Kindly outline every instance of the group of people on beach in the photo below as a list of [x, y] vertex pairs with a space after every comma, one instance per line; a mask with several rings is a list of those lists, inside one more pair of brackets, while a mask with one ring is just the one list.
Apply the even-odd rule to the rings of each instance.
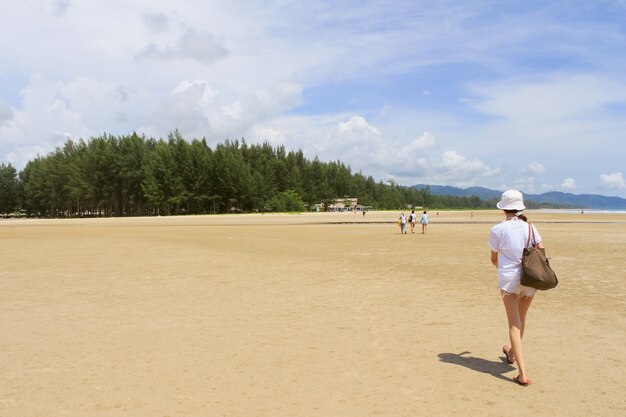
[[[402, 211], [398, 221], [398, 226], [399, 224], [401, 234], [407, 234], [407, 223], [409, 224], [411, 229], [411, 233], [414, 234], [415, 232], [415, 226], [417, 222], [417, 215], [413, 209], [411, 213], [407, 218]], [[424, 210], [419, 221], [422, 227], [422, 234], [426, 233], [428, 222], [428, 214]]]

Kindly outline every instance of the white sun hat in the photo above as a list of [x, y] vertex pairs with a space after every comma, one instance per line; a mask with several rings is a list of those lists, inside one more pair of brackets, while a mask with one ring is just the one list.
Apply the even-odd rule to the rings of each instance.
[[507, 210], [513, 210], [520, 211], [526, 208], [523, 203], [523, 196], [521, 192], [516, 190], [506, 190], [502, 195], [501, 200], [496, 205], [498, 209]]

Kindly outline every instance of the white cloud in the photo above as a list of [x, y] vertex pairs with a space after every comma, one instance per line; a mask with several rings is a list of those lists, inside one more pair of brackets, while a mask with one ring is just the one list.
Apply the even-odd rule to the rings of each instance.
[[247, 132], [246, 138], [258, 141], [269, 140], [273, 143], [281, 144], [290, 149], [301, 149], [308, 158], [319, 157], [322, 161], [340, 160], [351, 167], [355, 171], [361, 171], [367, 175], [371, 175], [378, 179], [388, 176], [387, 169], [390, 161], [394, 162], [394, 167], [401, 165], [406, 157], [401, 151], [401, 144], [395, 143], [385, 136], [381, 129], [370, 124], [364, 117], [357, 115], [335, 114], [302, 116], [280, 116], [267, 123], [259, 123]]
[[415, 152], [413, 151], [422, 152], [431, 149], [435, 146], [435, 137], [432, 133], [428, 132], [424, 132], [420, 137], [411, 141], [408, 145], [404, 147], [404, 151], [409, 152]]
[[470, 159], [454, 150], [448, 150], [443, 152], [440, 159], [431, 162], [426, 175], [437, 184], [447, 184], [461, 186], [467, 186], [475, 184], [478, 181], [484, 181], [485, 179], [495, 177], [500, 172], [499, 168], [491, 168], [479, 159]]
[[243, 109], [241, 102], [238, 100], [234, 102], [234, 103], [220, 107], [220, 109], [224, 115], [231, 118], [235, 120], [239, 119], [242, 117]]
[[143, 17], [144, 22], [147, 27], [152, 31], [157, 32], [163, 32], [167, 30], [169, 25], [169, 18], [163, 13], [146, 13]]
[[69, 86], [57, 83], [50, 83], [39, 77], [34, 77], [29, 84], [21, 93], [23, 106], [16, 110], [15, 116], [9, 123], [9, 130], [16, 134], [15, 140], [37, 141], [41, 138], [53, 137], [57, 132], [72, 132], [76, 134], [84, 133], [86, 129], [82, 123], [80, 113], [71, 108], [68, 97], [63, 94], [64, 90], [68, 92], [71, 88], [65, 89]]
[[14, 112], [12, 108], [8, 105], [2, 101], [0, 99], [0, 125], [14, 118]]
[[[469, 88], [475, 98], [463, 100], [472, 108], [483, 114], [494, 117], [488, 125], [502, 132], [509, 140], [528, 144], [541, 144], [545, 152], [555, 150], [552, 146], [561, 144], [565, 138], [573, 143], [590, 143], [587, 132], [596, 132], [606, 129], [607, 125], [619, 123], [619, 119], [606, 110], [615, 104], [626, 103], [626, 85], [622, 80], [587, 74], [566, 74], [558, 73], [545, 75], [540, 79], [502, 80], [488, 84], [474, 85]], [[595, 137], [595, 141], [604, 141], [609, 138]], [[577, 147], [571, 146], [570, 152], [575, 151]]]
[[339, 123], [338, 126], [339, 133], [342, 135], [355, 133], [359, 135], [380, 135], [380, 130], [375, 127], [371, 125], [361, 116], [356, 115], [351, 117], [348, 121]]
[[171, 95], [162, 100], [152, 119], [153, 123], [147, 127], [139, 129], [150, 135], [163, 137], [174, 128], [178, 129], [183, 135], [190, 135], [194, 137], [200, 137], [211, 132], [211, 126], [207, 116], [212, 111], [217, 113], [220, 109], [215, 109], [215, 98], [217, 93], [203, 80], [197, 80], [192, 82], [182, 81], [174, 90]]
[[[46, 141], [36, 145], [19, 145], [14, 148], [14, 150], [6, 154], [4, 159], [16, 167], [20, 167], [24, 165], [29, 161], [35, 158], [39, 155], [46, 155], [55, 146], [57, 146], [61, 143], [53, 140], [51, 141]], [[65, 138], [58, 138], [62, 140]]]
[[545, 167], [540, 163], [532, 163], [528, 164], [524, 171], [524, 172], [528, 172], [536, 174], [544, 174], [545, 172]]
[[39, 76], [34, 76], [20, 92], [21, 101], [20, 106], [12, 109], [13, 117], [0, 124], [0, 159], [11, 160], [20, 170], [26, 162], [38, 153], [45, 154], [64, 142], [69, 138], [76, 139], [82, 138], [86, 139], [95, 134], [100, 134], [105, 131], [111, 132], [117, 125], [114, 121], [115, 115], [110, 109], [116, 108], [123, 112], [126, 108], [116, 96], [115, 86], [100, 83], [90, 78], [77, 79], [66, 83], [50, 82]]
[[459, 170], [475, 172], [479, 171], [483, 169], [483, 163], [477, 160], [468, 161], [466, 157], [457, 153], [457, 152], [453, 150], [449, 150], [444, 152], [441, 159], [441, 166], [451, 171], [455, 170]]
[[370, 166], [377, 166], [384, 163], [389, 159], [389, 154], [393, 152], [393, 145], [389, 144], [379, 128], [371, 124], [363, 117], [359, 115], [350, 116], [347, 121], [344, 115], [338, 115], [343, 121], [336, 122], [336, 127], [317, 147], [321, 156], [326, 159], [335, 160], [339, 159], [353, 166], [361, 167]]
[[428, 89], [424, 89], [421, 94], [423, 95], [421, 96], [430, 96], [431, 94], [431, 93]]
[[[245, 137], [252, 141], [261, 142], [274, 137], [280, 140], [279, 143], [283, 144], [290, 149], [302, 149], [305, 154], [312, 158], [318, 156], [323, 159], [327, 156], [326, 152], [332, 149], [332, 144], [338, 142], [338, 134], [337, 125], [341, 120], [345, 120], [346, 115], [326, 115], [304, 116], [291, 115], [287, 116], [283, 115], [279, 115], [269, 121], [256, 123], [247, 131]], [[266, 131], [270, 133], [269, 137], [265, 135]]]
[[203, 102], [212, 102], [216, 95], [216, 92], [211, 88], [206, 80], [198, 79], [193, 81], [182, 81], [172, 90], [172, 95], [182, 94], [188, 91], [191, 91], [195, 89], [201, 90], [201, 94], [198, 98]]
[[167, 98], [163, 99], [150, 119], [150, 123], [139, 129], [148, 135], [164, 136], [176, 127], [186, 137], [205, 137], [213, 142], [219, 142], [229, 137], [242, 137], [248, 132], [254, 134], [263, 130], [255, 130], [255, 126], [265, 124], [282, 113], [295, 107], [299, 102], [302, 89], [300, 85], [285, 83], [276, 86], [271, 90], [260, 90], [232, 101], [224, 94], [212, 88], [206, 80], [182, 81]]
[[507, 184], [504, 188], [509, 189], [514, 189], [521, 190], [527, 193], [533, 193], [537, 192], [535, 184], [536, 182], [535, 177], [531, 176], [527, 176], [529, 177], [518, 178], [515, 182]]
[[565, 190], [566, 191], [572, 191], [576, 189], [577, 188], [575, 180], [572, 178], [567, 178], [565, 179], [564, 179], [561, 185], [561, 189]]
[[502, 116], [512, 120], [553, 121], [557, 121], [585, 114], [607, 104], [623, 101], [626, 87], [621, 83], [612, 81], [602, 77], [596, 77], [588, 75], [579, 75], [555, 74], [554, 76], [538, 81], [533, 80], [499, 83], [472, 87], [472, 91], [483, 99], [477, 100], [469, 100], [468, 103], [478, 110], [487, 114]]
[[542, 184], [542, 186], [543, 190], [548, 191], [553, 191], [557, 189], [558, 187], [555, 186], [550, 184]]
[[266, 125], [258, 125], [251, 128], [250, 133], [251, 137], [256, 140], [265, 142], [266, 141], [274, 145], [281, 145], [285, 142], [286, 136], [279, 130]]
[[604, 174], [600, 175], [601, 183], [602, 181], [603, 186], [609, 189], [626, 189], [626, 181], [623, 176], [622, 172], [616, 172], [611, 174]]
[[178, 38], [173, 46], [160, 47], [153, 43], [149, 44], [138, 56], [139, 58], [163, 60], [182, 59], [191, 59], [206, 64], [212, 64], [227, 56], [229, 52], [222, 44], [215, 39], [213, 35], [208, 33], [189, 28]]

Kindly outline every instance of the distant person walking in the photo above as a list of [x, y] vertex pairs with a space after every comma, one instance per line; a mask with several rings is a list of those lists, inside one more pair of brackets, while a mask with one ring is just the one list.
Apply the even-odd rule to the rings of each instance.
[[422, 234], [425, 234], [429, 220], [428, 219], [428, 215], [426, 211], [423, 211], [420, 221], [422, 228]]
[[415, 233], [414, 228], [415, 230], [415, 226], [417, 219], [417, 215], [416, 215], [414, 210], [413, 209], [411, 213], [409, 216], [409, 221], [411, 229], [411, 233], [413, 234]]
[[[522, 339], [524, 335], [526, 316], [536, 291], [537, 290], [520, 285], [521, 275], [521, 262], [523, 251], [530, 233], [526, 218], [521, 212], [525, 209], [522, 193], [516, 190], [507, 190], [502, 195], [501, 201], [497, 203], [497, 208], [503, 210], [506, 220], [492, 227], [488, 244], [491, 249], [491, 261], [498, 269], [498, 282], [508, 321], [510, 346], [504, 345], [503, 351], [509, 364], [517, 363], [519, 373], [513, 380], [520, 385], [526, 386], [531, 383], [526, 370], [522, 346]], [[541, 237], [535, 227], [531, 223], [536, 243], [542, 248]]]
[[405, 212], [402, 212], [399, 219], [401, 234], [405, 234], [407, 233], [406, 230], [407, 219], [404, 213]]

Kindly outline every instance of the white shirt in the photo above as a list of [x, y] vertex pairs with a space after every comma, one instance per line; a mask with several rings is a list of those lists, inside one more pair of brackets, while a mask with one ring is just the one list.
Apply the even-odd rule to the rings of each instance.
[[[521, 261], [524, 247], [525, 249], [529, 233], [529, 224], [515, 217], [511, 219], [498, 224], [492, 227], [488, 244], [491, 250], [498, 253], [498, 266], [499, 288], [512, 293], [520, 283], [521, 273]], [[534, 230], [535, 242], [539, 243], [542, 239], [535, 227], [531, 225]], [[529, 245], [533, 244], [532, 240]]]

